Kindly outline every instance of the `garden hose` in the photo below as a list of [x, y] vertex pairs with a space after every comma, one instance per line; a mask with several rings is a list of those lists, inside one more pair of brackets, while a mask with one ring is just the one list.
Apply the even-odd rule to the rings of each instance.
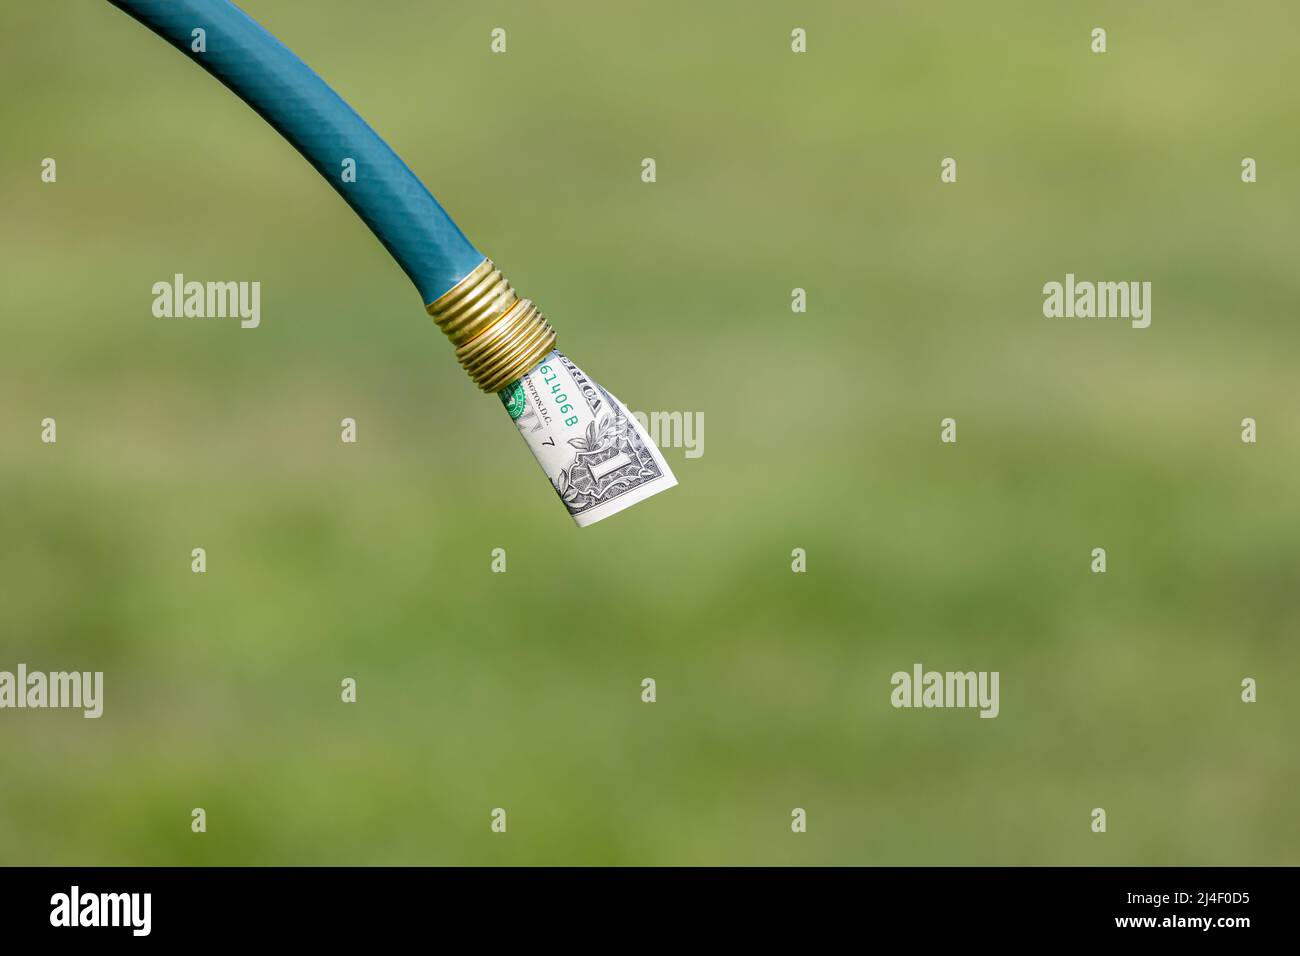
[[297, 56], [229, 0], [109, 0], [208, 71], [284, 136], [359, 215], [419, 290], [427, 311], [455, 346], [457, 359], [481, 390], [497, 393], [578, 525], [590, 524], [677, 483], [658, 448], [626, 407], [555, 349], [555, 332], [530, 300], [520, 298], [493, 262], [477, 251], [420, 180], [355, 111]]

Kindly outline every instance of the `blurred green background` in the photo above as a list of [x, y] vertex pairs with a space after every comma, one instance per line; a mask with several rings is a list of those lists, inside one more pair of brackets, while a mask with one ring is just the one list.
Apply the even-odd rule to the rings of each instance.
[[[634, 409], [704, 412], [704, 457], [665, 449], [681, 487], [582, 532], [575, 529], [497, 401], [475, 392], [403, 274], [336, 195], [269, 127], [203, 72], [106, 2], [8, 5], [0, 38], [0, 269], [0, 668], [104, 670], [106, 713], [0, 711], [0, 862], [56, 864], [1297, 864], [1300, 506], [1297, 41], [1300, 13], [1291, 2], [914, 3], [254, 2], [243, 4], [356, 106], [560, 331], [560, 346]], [[1001, 671], [1001, 716], [891, 708], [889, 675], [920, 660], [927, 668]], [[1043, 318], [1041, 286], [1065, 276], [1153, 282], [1153, 326]], [[262, 325], [152, 317], [150, 286], [173, 276], [262, 282]], [[940, 445], [939, 421], [958, 419], [959, 444]], [[1108, 574], [1089, 573], [1091, 548], [1108, 548]], [[340, 418], [358, 420], [359, 444], [339, 442]], [[489, 53], [490, 29], [508, 30], [508, 54]], [[1109, 53], [1089, 52], [1092, 27], [1108, 29]], [[958, 159], [958, 183], [939, 183], [942, 157]], [[1258, 445], [1239, 441], [1244, 416], [1259, 420]], [[1259, 703], [1239, 702], [1244, 676], [1259, 680]], [[58, 419], [57, 445], [39, 443], [43, 417]], [[492, 808], [508, 809], [508, 834], [489, 832]], [[1240, 182], [1242, 157], [1259, 161], [1259, 183]], [[808, 833], [790, 833], [791, 808], [808, 810]], [[1089, 832], [1091, 808], [1107, 809], [1108, 833]], [[190, 833], [191, 808], [207, 809], [208, 833]], [[358, 679], [358, 704], [339, 702], [345, 676]], [[808, 313], [791, 314], [792, 288], [808, 289]], [[789, 52], [795, 26], [808, 30], [808, 54]], [[208, 573], [190, 573], [193, 547], [207, 548]], [[641, 158], [657, 159], [658, 183], [640, 182]], [[488, 572], [495, 547], [507, 549], [509, 573]], [[807, 574], [790, 573], [792, 548], [808, 550]], [[57, 184], [39, 181], [44, 156], [58, 160]], [[642, 678], [658, 680], [658, 703], [640, 702]]]

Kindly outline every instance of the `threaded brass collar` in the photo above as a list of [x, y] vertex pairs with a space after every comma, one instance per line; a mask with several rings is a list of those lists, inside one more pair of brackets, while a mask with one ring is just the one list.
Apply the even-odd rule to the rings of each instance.
[[519, 298], [509, 283], [491, 260], [486, 259], [452, 288], [425, 308], [456, 348], [457, 359], [477, 385], [487, 393], [497, 392], [529, 371], [554, 348], [556, 333], [531, 301]]

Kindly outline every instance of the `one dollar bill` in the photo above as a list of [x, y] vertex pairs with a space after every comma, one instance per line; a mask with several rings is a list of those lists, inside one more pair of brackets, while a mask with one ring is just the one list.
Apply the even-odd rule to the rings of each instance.
[[627, 408], [559, 351], [552, 351], [531, 371], [499, 392], [499, 397], [578, 527], [590, 525], [677, 484], [662, 454]]

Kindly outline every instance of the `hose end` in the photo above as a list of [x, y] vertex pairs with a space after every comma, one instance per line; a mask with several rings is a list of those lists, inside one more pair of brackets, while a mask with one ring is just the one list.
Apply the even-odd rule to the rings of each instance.
[[554, 347], [556, 333], [531, 301], [519, 298], [508, 281], [490, 259], [486, 259], [451, 289], [426, 306], [426, 310], [455, 347], [457, 359], [475, 383], [485, 392], [495, 393], [522, 377], [539, 363]]

